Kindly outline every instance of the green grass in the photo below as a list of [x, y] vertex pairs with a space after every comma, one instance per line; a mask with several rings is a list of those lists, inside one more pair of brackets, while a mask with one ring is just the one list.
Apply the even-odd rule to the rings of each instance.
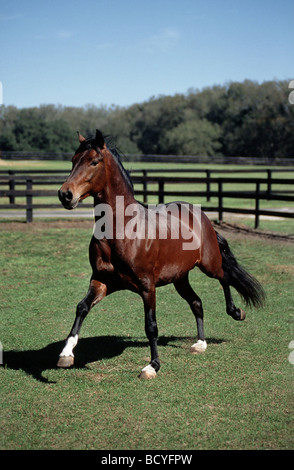
[[[76, 366], [67, 370], [56, 369], [55, 364], [74, 319], [76, 305], [87, 291], [90, 273], [87, 250], [92, 228], [87, 221], [83, 229], [70, 222], [57, 223], [53, 221], [24, 224], [2, 223], [0, 233], [1, 306], [0, 337], [4, 351], [4, 367], [0, 368], [1, 431], [0, 449], [145, 449], [149, 450], [234, 449], [293, 449], [293, 381], [294, 367], [288, 360], [290, 341], [294, 339], [294, 317], [293, 294], [294, 268], [293, 244], [253, 238], [242, 238], [226, 233], [233, 250], [245, 267], [262, 281], [267, 294], [267, 303], [264, 309], [248, 311], [246, 321], [238, 323], [226, 315], [223, 294], [218, 283], [196, 270], [191, 273], [192, 284], [203, 301], [208, 349], [204, 355], [190, 355], [189, 348], [195, 340], [195, 321], [188, 307], [171, 285], [157, 290], [157, 312], [159, 332], [159, 351], [162, 367], [155, 380], [141, 382], [138, 378], [139, 370], [149, 362], [149, 347], [144, 332], [144, 319], [142, 303], [139, 297], [129, 292], [119, 292], [105, 299], [90, 312], [84, 323], [76, 351]], [[235, 302], [240, 303], [235, 292]]]

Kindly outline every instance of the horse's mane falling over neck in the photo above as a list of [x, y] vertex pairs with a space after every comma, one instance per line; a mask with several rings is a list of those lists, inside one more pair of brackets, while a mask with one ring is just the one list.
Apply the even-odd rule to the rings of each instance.
[[132, 195], [134, 195], [134, 192], [133, 183], [130, 176], [128, 171], [123, 167], [121, 156], [116, 146], [111, 145], [111, 141], [107, 141], [106, 144], [108, 149], [111, 153], [114, 158], [115, 162], [116, 162], [125, 181], [129, 190], [131, 191]]

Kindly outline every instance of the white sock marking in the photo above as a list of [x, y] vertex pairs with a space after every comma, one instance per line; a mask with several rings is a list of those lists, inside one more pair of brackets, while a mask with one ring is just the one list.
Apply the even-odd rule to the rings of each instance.
[[74, 356], [73, 351], [73, 349], [76, 345], [78, 341], [78, 335], [76, 335], [68, 338], [65, 346], [60, 354], [60, 357], [67, 356]]
[[207, 342], [202, 340], [198, 340], [197, 342], [192, 345], [192, 349], [193, 348], [204, 351], [207, 349]]
[[155, 369], [150, 365], [152, 364], [148, 364], [147, 366], [142, 369], [142, 373], [144, 371], [154, 372], [156, 373]]

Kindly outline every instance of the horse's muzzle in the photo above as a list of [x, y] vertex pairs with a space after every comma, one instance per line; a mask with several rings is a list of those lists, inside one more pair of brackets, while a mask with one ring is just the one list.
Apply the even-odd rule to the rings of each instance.
[[71, 191], [70, 190], [64, 191], [59, 190], [58, 193], [59, 200], [60, 200], [62, 204], [66, 209], [70, 210], [75, 208], [77, 204], [76, 201], [73, 200], [73, 195]]

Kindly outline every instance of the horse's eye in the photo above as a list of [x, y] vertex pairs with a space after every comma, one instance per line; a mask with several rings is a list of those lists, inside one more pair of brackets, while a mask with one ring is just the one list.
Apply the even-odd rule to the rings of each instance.
[[100, 162], [96, 161], [92, 161], [91, 164], [91, 166], [95, 166]]

